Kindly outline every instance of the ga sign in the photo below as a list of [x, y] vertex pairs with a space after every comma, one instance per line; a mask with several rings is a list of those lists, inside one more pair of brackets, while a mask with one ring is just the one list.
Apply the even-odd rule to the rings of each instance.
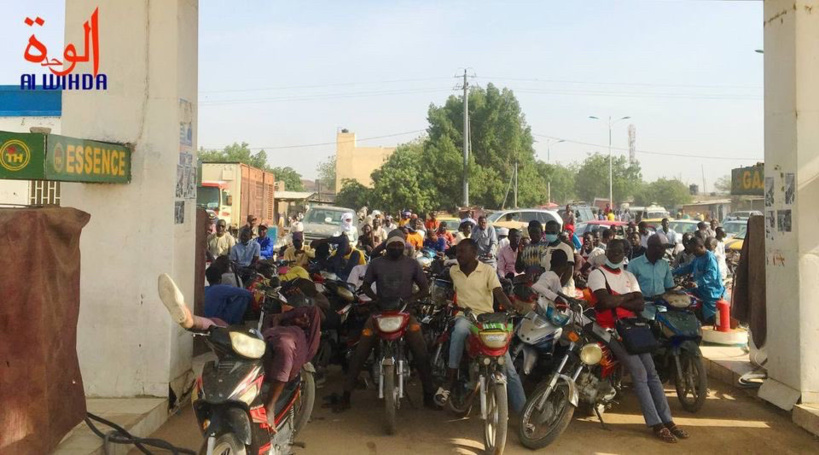
[[764, 192], [764, 165], [760, 163], [754, 166], [732, 169], [732, 180], [731, 195], [755, 195], [762, 196]]

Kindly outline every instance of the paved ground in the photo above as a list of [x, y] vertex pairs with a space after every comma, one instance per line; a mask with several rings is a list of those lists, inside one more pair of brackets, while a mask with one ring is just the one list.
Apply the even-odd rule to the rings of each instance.
[[[657, 453], [784, 454], [819, 453], [819, 440], [793, 424], [788, 415], [721, 383], [713, 383], [710, 395], [703, 409], [698, 414], [689, 414], [681, 409], [672, 390], [667, 391], [676, 422], [688, 430], [692, 438], [674, 445], [662, 443], [653, 438], [645, 426], [633, 393], [627, 392], [622, 402], [603, 416], [612, 431], [603, 430], [596, 419], [577, 415], [560, 439], [544, 451], [565, 454], [653, 454]], [[475, 418], [457, 419], [445, 412], [435, 412], [405, 406], [399, 412], [399, 433], [394, 436], [385, 436], [382, 429], [383, 403], [377, 400], [375, 391], [360, 390], [353, 397], [353, 409], [342, 414], [334, 414], [331, 410], [321, 408], [319, 400], [338, 388], [327, 386], [319, 390], [317, 404], [312, 420], [300, 438], [307, 444], [306, 449], [297, 449], [296, 454], [439, 454], [443, 453], [478, 454], [483, 447], [481, 421]], [[178, 415], [174, 416], [153, 435], [185, 447], [198, 448], [202, 442], [190, 405]], [[513, 418], [505, 454], [527, 454], [532, 452], [520, 445], [517, 436], [517, 424]], [[419, 390], [413, 389], [415, 401], [420, 402]], [[338, 376], [329, 379], [338, 381]]]

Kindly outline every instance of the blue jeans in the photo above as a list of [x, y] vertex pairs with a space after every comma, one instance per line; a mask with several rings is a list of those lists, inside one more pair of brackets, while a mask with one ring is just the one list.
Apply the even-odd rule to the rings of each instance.
[[626, 367], [631, 375], [635, 392], [638, 398], [645, 421], [648, 426], [652, 426], [662, 423], [668, 423], [673, 422], [669, 406], [662, 383], [659, 378], [651, 354], [646, 353], [637, 355], [629, 354], [621, 343], [617, 341], [613, 341], [610, 346], [617, 359]]
[[[450, 347], [448, 365], [449, 369], [457, 369], [460, 364], [465, 347], [466, 340], [469, 335], [472, 324], [469, 320], [462, 316], [456, 318], [450, 339]], [[514, 412], [518, 413], [522, 412], [526, 402], [525, 394], [520, 377], [515, 369], [509, 352], [507, 351], [504, 362], [505, 372], [507, 379], [507, 391], [509, 404]]]

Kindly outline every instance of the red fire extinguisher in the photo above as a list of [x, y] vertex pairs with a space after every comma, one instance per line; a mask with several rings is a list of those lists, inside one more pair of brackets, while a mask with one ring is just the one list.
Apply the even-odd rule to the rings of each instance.
[[715, 330], [722, 332], [728, 332], [731, 330], [730, 325], [730, 304], [727, 300], [723, 299], [719, 299], [716, 303]]

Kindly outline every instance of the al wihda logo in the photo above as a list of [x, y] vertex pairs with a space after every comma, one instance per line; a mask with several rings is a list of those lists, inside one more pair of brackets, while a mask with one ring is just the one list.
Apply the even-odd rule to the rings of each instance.
[[[84, 46], [83, 53], [79, 55], [75, 44], [69, 43], [64, 50], [61, 59], [53, 57], [49, 58], [47, 47], [32, 34], [29, 39], [24, 55], [25, 60], [48, 68], [51, 74], [42, 74], [41, 87], [45, 90], [107, 90], [107, 76], [99, 71], [99, 8], [96, 8], [88, 21], [83, 24], [84, 32]], [[36, 74], [21, 74], [20, 85], [21, 90], [37, 90]], [[78, 62], [93, 62], [93, 74], [85, 73], [81, 74], [73, 73], [75, 67]], [[34, 20], [26, 16], [24, 23], [31, 27], [45, 25], [45, 20], [37, 16]]]
[[9, 171], [16, 172], [25, 168], [29, 163], [31, 156], [30, 150], [26, 144], [19, 140], [12, 139], [12, 140], [7, 141], [0, 146], [0, 165]]

